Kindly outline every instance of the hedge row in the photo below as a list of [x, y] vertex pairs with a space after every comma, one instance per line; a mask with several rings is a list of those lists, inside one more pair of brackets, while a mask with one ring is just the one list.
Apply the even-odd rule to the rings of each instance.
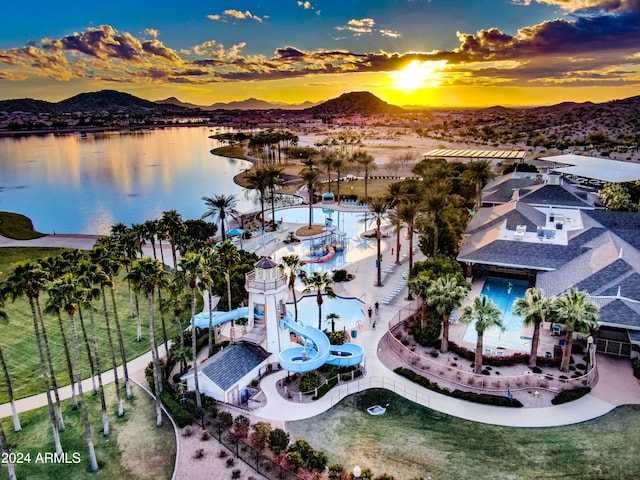
[[577, 388], [563, 391], [558, 394], [551, 402], [553, 405], [557, 405], [570, 402], [578, 399], [591, 392], [591, 387], [579, 387]]
[[186, 426], [192, 424], [193, 420], [190, 414], [185, 410], [172, 398], [170, 394], [165, 391], [163, 391], [160, 395], [161, 400], [178, 426], [181, 428]]
[[402, 367], [397, 367], [394, 372], [423, 387], [441, 394], [468, 401], [483, 404], [497, 406], [519, 408], [523, 406], [521, 402], [516, 399], [511, 400], [507, 397], [487, 394], [480, 394], [472, 392], [457, 390], [451, 391], [450, 389], [441, 387], [437, 384], [409, 369]]

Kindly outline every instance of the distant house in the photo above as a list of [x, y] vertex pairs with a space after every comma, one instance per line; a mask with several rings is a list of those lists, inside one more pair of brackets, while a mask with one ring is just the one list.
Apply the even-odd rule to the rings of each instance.
[[[246, 388], [254, 378], [258, 377], [266, 367], [266, 361], [270, 354], [260, 347], [246, 342], [240, 342], [229, 346], [207, 360], [198, 367], [199, 388], [202, 393], [219, 401], [236, 405], [242, 403], [247, 395]], [[195, 390], [195, 383], [193, 370], [180, 377], [182, 381], [187, 383], [187, 388], [191, 391]]]
[[[557, 296], [574, 286], [589, 293], [590, 299], [600, 307], [600, 327], [597, 340], [597, 351], [613, 355], [640, 357], [640, 212], [611, 212], [596, 208], [599, 203], [593, 194], [583, 191], [573, 182], [561, 176], [551, 183], [535, 183], [525, 186], [522, 178], [508, 176], [486, 186], [487, 201], [495, 206], [481, 208], [468, 225], [458, 259], [467, 265], [467, 276], [495, 274], [527, 279], [532, 286], [543, 289], [546, 296]], [[506, 200], [509, 191], [512, 195]]]

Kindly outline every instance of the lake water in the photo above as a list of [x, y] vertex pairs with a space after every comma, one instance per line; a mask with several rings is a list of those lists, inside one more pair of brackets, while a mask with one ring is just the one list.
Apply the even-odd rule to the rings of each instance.
[[233, 182], [233, 176], [252, 166], [250, 162], [213, 155], [209, 152], [220, 145], [208, 136], [224, 130], [207, 127], [178, 127], [154, 130], [80, 134], [32, 136], [0, 139], [0, 210], [24, 214], [32, 219], [36, 230], [46, 233], [73, 233], [104, 234], [109, 233], [111, 226], [119, 222], [129, 225], [160, 217], [163, 211], [176, 210], [186, 219], [199, 219], [206, 210], [202, 197], [218, 194], [237, 194], [239, 211], [259, 210], [253, 195]]

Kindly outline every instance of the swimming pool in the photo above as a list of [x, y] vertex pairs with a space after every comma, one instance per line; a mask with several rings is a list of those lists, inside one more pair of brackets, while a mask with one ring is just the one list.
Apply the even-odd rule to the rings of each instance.
[[[277, 250], [273, 255], [274, 261], [281, 262], [283, 256], [297, 255], [303, 260], [308, 260], [320, 257], [326, 245], [339, 242], [343, 248], [337, 250], [335, 255], [330, 260], [320, 263], [309, 263], [303, 269], [310, 274], [315, 271], [328, 272], [343, 268], [348, 264], [369, 257], [375, 257], [376, 249], [376, 239], [363, 239], [360, 235], [367, 230], [375, 229], [375, 223], [372, 215], [367, 212], [348, 212], [324, 208], [313, 207], [312, 212], [312, 223], [329, 225], [325, 228], [327, 235], [334, 231], [334, 237], [325, 236], [324, 238], [304, 239], [298, 244], [290, 244]], [[286, 223], [301, 224], [308, 224], [309, 210], [307, 206], [297, 208], [288, 208], [276, 211], [276, 218]], [[294, 225], [292, 232], [297, 229]]]
[[[339, 315], [340, 319], [336, 321], [336, 332], [345, 328], [350, 329], [361, 324], [365, 318], [365, 314], [363, 310], [364, 302], [356, 298], [353, 298], [337, 296], [333, 299], [323, 294], [322, 315], [322, 329], [331, 330], [331, 321], [326, 319], [327, 315], [331, 313], [335, 313]], [[298, 299], [298, 320], [301, 324], [317, 327], [318, 323], [318, 312], [317, 297], [314, 293], [313, 295], [306, 295]], [[291, 318], [295, 318], [294, 304], [291, 302], [286, 304], [287, 311]]]
[[[487, 277], [480, 294], [490, 298], [503, 313], [504, 332], [497, 328], [492, 328], [485, 331], [483, 337], [483, 343], [485, 350], [490, 347], [495, 355], [495, 348], [500, 347], [523, 351], [529, 351], [531, 346], [531, 338], [522, 336], [523, 317], [513, 314], [513, 304], [517, 298], [525, 298], [525, 292], [528, 287], [528, 282], [494, 277]], [[476, 343], [477, 339], [477, 333], [475, 329], [475, 322], [468, 325], [463, 337], [463, 341]]]

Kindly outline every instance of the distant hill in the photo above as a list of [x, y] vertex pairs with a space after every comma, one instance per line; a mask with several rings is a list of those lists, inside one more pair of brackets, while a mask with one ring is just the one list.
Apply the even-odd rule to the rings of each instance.
[[21, 99], [0, 101], [0, 111], [59, 114], [78, 112], [92, 112], [107, 111], [113, 114], [118, 113], [133, 113], [140, 114], [162, 112], [166, 112], [168, 107], [171, 111], [184, 110], [180, 105], [159, 105], [153, 102], [125, 93], [113, 90], [103, 90], [98, 92], [83, 93], [58, 102], [51, 102], [29, 99]]
[[270, 102], [263, 100], [252, 98], [240, 101], [234, 101], [226, 103], [222, 102], [217, 102], [208, 106], [189, 103], [180, 101], [175, 97], [171, 97], [164, 100], [157, 101], [154, 103], [165, 105], [175, 105], [187, 108], [207, 110], [272, 110], [276, 109], [287, 110], [300, 110], [314, 106], [315, 104], [309, 101], [299, 104], [290, 104], [282, 102]]
[[360, 115], [367, 116], [383, 114], [398, 114], [406, 112], [403, 108], [389, 104], [385, 102], [369, 92], [353, 92], [343, 94], [337, 98], [329, 100], [318, 105], [304, 110], [307, 113], [311, 113], [315, 115], [338, 115], [342, 116], [351, 115]]

